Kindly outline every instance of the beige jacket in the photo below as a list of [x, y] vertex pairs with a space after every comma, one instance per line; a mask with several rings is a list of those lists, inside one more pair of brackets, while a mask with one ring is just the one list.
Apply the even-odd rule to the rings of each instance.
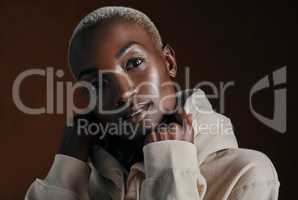
[[195, 144], [182, 141], [165, 141], [148, 144], [143, 148], [144, 156], [144, 163], [137, 163], [131, 167], [130, 173], [126, 171], [112, 156], [102, 149], [95, 150], [95, 162], [87, 164], [74, 158], [57, 154], [48, 175], [42, 180], [37, 178], [28, 189], [25, 200], [106, 200], [110, 199], [115, 200], [226, 200], [273, 200], [278, 199], [279, 182], [275, 168], [266, 155], [256, 151], [238, 148], [230, 120], [226, 117], [213, 111], [211, 105], [201, 90], [197, 90], [187, 100], [184, 107], [186, 112], [192, 114], [195, 136]]

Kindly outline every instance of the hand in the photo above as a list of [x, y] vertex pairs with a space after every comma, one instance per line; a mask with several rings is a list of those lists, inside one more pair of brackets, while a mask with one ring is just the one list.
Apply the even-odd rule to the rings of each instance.
[[194, 132], [192, 126], [192, 120], [191, 115], [187, 115], [183, 109], [179, 109], [177, 113], [175, 114], [174, 115], [175, 120], [171, 120], [174, 121], [169, 123], [167, 119], [162, 121], [158, 127], [152, 132], [146, 136], [145, 140], [145, 144], [149, 144], [149, 143], [167, 140], [175, 140], [186, 141], [192, 143], [194, 143]]

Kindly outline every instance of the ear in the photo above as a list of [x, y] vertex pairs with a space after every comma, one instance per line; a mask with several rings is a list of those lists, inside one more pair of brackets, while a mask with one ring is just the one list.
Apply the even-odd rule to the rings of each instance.
[[177, 64], [174, 50], [173, 49], [170, 45], [166, 44], [163, 48], [162, 51], [163, 55], [166, 60], [166, 65], [167, 71], [170, 77], [175, 78], [177, 74]]

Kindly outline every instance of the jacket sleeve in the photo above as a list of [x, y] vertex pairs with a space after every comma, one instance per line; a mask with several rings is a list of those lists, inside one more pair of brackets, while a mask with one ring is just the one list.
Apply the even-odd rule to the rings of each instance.
[[79, 160], [75, 158], [60, 154], [56, 154], [55, 158], [51, 168], [48, 174], [44, 180], [36, 179], [31, 185], [27, 191], [25, 198], [25, 200], [52, 200], [56, 199], [71, 200], [89, 200], [88, 193], [88, 185], [90, 170], [88, 164]]
[[196, 146], [188, 142], [175, 140], [164, 141], [156, 142], [145, 145], [143, 149], [144, 153], [145, 179], [142, 184], [141, 191], [141, 200], [152, 200], [159, 199], [168, 200], [177, 199], [198, 200], [202, 199], [206, 191], [206, 181], [200, 173], [197, 158]]

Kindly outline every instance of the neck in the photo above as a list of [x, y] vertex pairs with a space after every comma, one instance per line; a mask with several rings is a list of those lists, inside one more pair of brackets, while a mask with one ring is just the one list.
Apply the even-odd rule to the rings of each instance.
[[143, 138], [136, 140], [129, 140], [121, 138], [116, 136], [112, 136], [109, 141], [109, 145], [106, 150], [115, 158], [120, 162], [122, 166], [128, 170], [129, 170], [131, 166], [137, 162], [142, 162], [143, 160], [143, 155], [142, 150], [144, 143], [144, 138]]

